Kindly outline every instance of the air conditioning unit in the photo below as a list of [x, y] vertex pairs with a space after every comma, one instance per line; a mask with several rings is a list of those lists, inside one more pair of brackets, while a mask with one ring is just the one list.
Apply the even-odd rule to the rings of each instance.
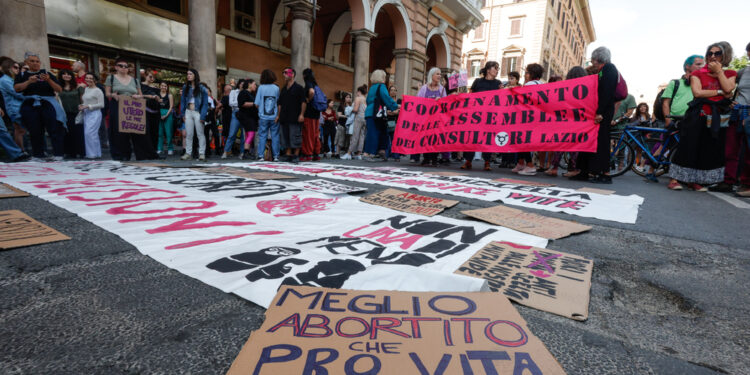
[[235, 23], [236, 30], [255, 36], [255, 21], [254, 17], [244, 14], [237, 14], [235, 18], [236, 22]]

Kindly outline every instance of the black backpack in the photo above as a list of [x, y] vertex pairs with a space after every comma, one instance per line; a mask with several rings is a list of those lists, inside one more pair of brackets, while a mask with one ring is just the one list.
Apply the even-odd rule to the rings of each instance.
[[[657, 95], [656, 99], [654, 103], [653, 108], [654, 117], [659, 121], [664, 122], [667, 114], [663, 113], [663, 100], [668, 98], [662, 98], [662, 97], [666, 89], [662, 89]], [[674, 88], [672, 92], [671, 98], [673, 99], [679, 88], [681, 83], [682, 79], [671, 80], [674, 82]]]

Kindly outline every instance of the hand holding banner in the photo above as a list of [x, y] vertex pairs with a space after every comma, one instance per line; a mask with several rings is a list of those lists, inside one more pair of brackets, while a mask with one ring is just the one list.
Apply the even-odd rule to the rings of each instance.
[[410, 96], [404, 96], [392, 147], [394, 152], [405, 154], [460, 151], [503, 152], [544, 151], [575, 151], [592, 152], [596, 151], [598, 125], [594, 122], [598, 101], [598, 76], [588, 76], [582, 78], [546, 84], [466, 94], [452, 95], [436, 100]]

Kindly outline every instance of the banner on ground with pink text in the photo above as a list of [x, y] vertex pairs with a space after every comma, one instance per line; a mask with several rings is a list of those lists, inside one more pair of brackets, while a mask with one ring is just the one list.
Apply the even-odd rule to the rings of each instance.
[[392, 148], [393, 152], [409, 154], [432, 152], [474, 151], [485, 152], [579, 151], [596, 152], [598, 124], [594, 122], [598, 99], [598, 76], [588, 76], [582, 78], [545, 84], [467, 94], [452, 95], [437, 100], [411, 96], [404, 96], [395, 132]]

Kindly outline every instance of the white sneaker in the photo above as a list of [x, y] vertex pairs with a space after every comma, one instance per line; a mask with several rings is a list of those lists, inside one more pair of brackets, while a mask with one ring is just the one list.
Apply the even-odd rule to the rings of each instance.
[[199, 157], [199, 161], [205, 162], [206, 160], [205, 154], [200, 154]]
[[279, 162], [279, 158], [278, 157], [274, 157], [273, 160], [275, 162]]
[[226, 152], [224, 152], [221, 157], [221, 159], [227, 159], [229, 156], [230, 155]]
[[190, 154], [188, 153], [187, 153], [180, 158], [182, 160], [190, 160], [192, 159]]
[[348, 153], [347, 153], [341, 156], [342, 161], [343, 160], [351, 160], [352, 158], [352, 156]]
[[363, 159], [362, 155], [356, 155], [355, 158], [357, 160], [361, 160]]
[[45, 162], [46, 162], [46, 160], [38, 157], [33, 157], [28, 161], [40, 163]]
[[331, 158], [332, 156], [332, 152], [327, 152], [325, 155], [326, 158]]
[[518, 171], [517, 173], [521, 175], [530, 176], [536, 175], [536, 168], [535, 168], [532, 166], [528, 166]]
[[167, 155], [173, 155], [174, 153], [174, 151], [172, 150], [168, 150]]
[[54, 156], [52, 159], [52, 161], [56, 162], [60, 162], [64, 160], [63, 156]]

